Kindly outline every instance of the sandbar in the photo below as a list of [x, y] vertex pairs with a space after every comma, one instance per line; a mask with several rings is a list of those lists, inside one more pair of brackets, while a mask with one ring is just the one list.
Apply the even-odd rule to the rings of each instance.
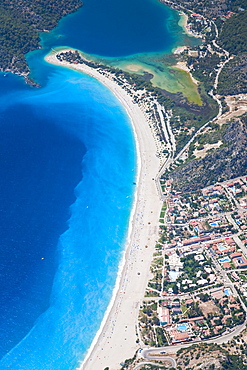
[[113, 296], [101, 326], [83, 362], [77, 369], [84, 370], [103, 370], [106, 366], [113, 370], [119, 370], [121, 367], [120, 363], [133, 356], [141, 345], [138, 341], [138, 314], [150, 274], [150, 266], [155, 245], [158, 238], [158, 223], [162, 202], [159, 196], [155, 179], [160, 167], [160, 162], [157, 156], [157, 150], [153, 136], [144, 112], [138, 104], [134, 103], [130, 95], [116, 83], [96, 70], [84, 64], [72, 65], [68, 62], [60, 61], [56, 58], [56, 54], [49, 54], [45, 59], [50, 63], [74, 69], [87, 74], [97, 79], [113, 92], [125, 109], [132, 123], [137, 146], [138, 158], [138, 176], [136, 183], [135, 201], [129, 225], [129, 234], [126, 243], [124, 258], [119, 269], [119, 274]]

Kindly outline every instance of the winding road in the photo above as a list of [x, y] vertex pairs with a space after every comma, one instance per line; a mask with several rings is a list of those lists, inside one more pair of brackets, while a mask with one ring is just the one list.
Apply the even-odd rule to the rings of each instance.
[[[221, 62], [216, 74], [215, 79], [213, 84], [213, 88], [207, 93], [217, 102], [219, 108], [218, 113], [215, 117], [206, 122], [201, 128], [199, 128], [193, 136], [183, 148], [177, 155], [173, 160], [170, 156], [168, 161], [163, 165], [162, 170], [162, 174], [160, 171], [159, 176], [161, 176], [170, 165], [170, 164], [175, 162], [176, 160], [180, 158], [183, 153], [188, 149], [190, 145], [201, 132], [206, 128], [209, 123], [214, 122], [214, 121], [219, 119], [222, 115], [223, 110], [221, 101], [219, 100], [214, 91], [217, 90], [219, 77], [221, 72], [224, 67], [233, 57], [230, 57], [229, 52], [228, 52], [222, 48], [216, 43], [216, 39], [218, 38], [218, 29], [216, 25], [212, 20], [211, 22], [215, 28], [215, 39], [211, 41], [215, 48], [219, 50], [219, 52], [225, 54], [226, 58], [224, 62]], [[193, 13], [193, 11], [188, 9], [191, 13]]]
[[[161, 198], [165, 199], [161, 189], [160, 178], [167, 168], [178, 159], [180, 158], [182, 154], [186, 151], [197, 136], [201, 134], [207, 125], [219, 119], [223, 114], [222, 104], [216, 94], [220, 73], [225, 66], [232, 58], [227, 51], [221, 48], [216, 41], [218, 37], [218, 30], [216, 25], [212, 20], [211, 22], [215, 28], [215, 39], [211, 41], [215, 49], [218, 49], [218, 52], [225, 55], [225, 60], [219, 63], [212, 89], [207, 93], [218, 103], [218, 114], [213, 118], [206, 122], [193, 136], [178, 154], [175, 158], [173, 156], [175, 147], [169, 136], [168, 132], [166, 132], [167, 138], [169, 141], [169, 146], [170, 152], [166, 161], [163, 165], [156, 179], [157, 186], [159, 182]], [[176, 361], [171, 357], [167, 356], [168, 353], [173, 353], [179, 350], [179, 349], [188, 347], [195, 343], [214, 343], [221, 344], [226, 343], [233, 339], [233, 337], [241, 333], [242, 330], [246, 327], [247, 321], [247, 315], [243, 325], [239, 325], [220, 336], [207, 340], [180, 344], [164, 347], [148, 348], [140, 349], [139, 356], [146, 360], [163, 360], [169, 361], [172, 367], [176, 368]], [[233, 284], [228, 277], [226, 273], [224, 277], [227, 286], [229, 286], [235, 293], [237, 297], [238, 295]], [[139, 369], [146, 364], [152, 364], [149, 362], [144, 362], [138, 365], [133, 369], [135, 370]], [[247, 309], [240, 298], [240, 301], [247, 314]], [[172, 1], [164, 0], [165, 4]], [[157, 300], [161, 298], [158, 296]], [[151, 298], [155, 300], [157, 298]], [[169, 125], [170, 121], [168, 121]]]
[[[171, 366], [171, 367], [176, 368], [176, 363], [175, 359], [165, 354], [166, 351], [162, 348], [144, 348], [146, 349], [141, 349], [138, 354], [139, 356], [140, 357], [147, 360], [165, 361], [170, 362]], [[135, 366], [133, 370], [135, 370], [139, 369], [146, 364], [156, 365], [155, 364], [154, 362], [143, 362]]]

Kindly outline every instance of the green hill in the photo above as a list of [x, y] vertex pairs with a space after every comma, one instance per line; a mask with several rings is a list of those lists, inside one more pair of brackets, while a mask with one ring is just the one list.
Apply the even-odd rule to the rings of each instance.
[[0, 66], [1, 70], [5, 71], [9, 70], [18, 74], [28, 73], [29, 71], [24, 54], [40, 47], [39, 32], [55, 28], [59, 20], [64, 16], [77, 10], [82, 4], [82, 0], [2, 0], [0, 7]]

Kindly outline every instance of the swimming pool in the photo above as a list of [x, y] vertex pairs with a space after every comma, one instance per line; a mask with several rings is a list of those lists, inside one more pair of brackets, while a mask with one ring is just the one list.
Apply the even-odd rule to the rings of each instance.
[[178, 277], [180, 273], [177, 271], [169, 271], [168, 273], [171, 281], [176, 281], [176, 280]]
[[228, 249], [224, 246], [218, 246], [218, 249], [221, 251], [227, 250]]
[[229, 257], [225, 257], [221, 259], [219, 259], [219, 261], [220, 263], [229, 262], [231, 261]]
[[214, 223], [211, 223], [208, 225], [213, 226], [218, 226], [218, 223], [216, 222], [212, 222]]
[[230, 288], [225, 288], [224, 291], [225, 295], [229, 296], [229, 295], [233, 294], [232, 293]]
[[190, 326], [189, 323], [185, 323], [181, 324], [178, 324], [176, 328], [177, 328], [177, 330], [181, 332], [185, 332], [189, 330]]

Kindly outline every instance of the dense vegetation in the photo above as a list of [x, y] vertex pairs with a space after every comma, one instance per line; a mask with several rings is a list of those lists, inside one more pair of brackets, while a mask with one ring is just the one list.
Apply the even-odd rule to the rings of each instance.
[[[231, 4], [231, 0], [223, 0], [219, 1], [205, 0], [197, 1], [199, 0], [173, 0], [174, 4], [175, 4], [182, 7], [183, 8], [189, 9], [197, 13], [199, 13], [203, 15], [208, 18], [212, 18], [223, 15], [224, 14], [232, 8]], [[165, 2], [167, 1], [165, 0], [160, 0]]]
[[147, 364], [140, 368], [140, 370], [159, 370], [168, 369], [167, 367], [159, 365], [155, 365]]
[[[230, 125], [225, 126], [224, 130], [217, 132], [217, 129], [211, 131], [212, 140], [217, 134], [217, 139], [221, 138], [223, 143], [219, 149], [211, 149], [205, 157], [200, 159], [193, 159], [183, 165], [179, 168], [174, 170], [171, 175], [174, 181], [174, 185], [177, 190], [185, 192], [198, 190], [199, 189], [210, 185], [218, 181], [222, 181], [244, 175], [247, 173], [247, 159], [246, 155], [247, 145], [247, 114], [238, 119], [233, 120]], [[193, 154], [193, 147], [191, 151]]]
[[237, 54], [247, 52], [247, 11], [243, 11], [233, 16], [224, 23], [220, 34], [220, 38], [219, 42], [221, 46], [232, 54]]
[[224, 363], [222, 363], [222, 369], [229, 370], [247, 370], [247, 365], [243, 363], [242, 359], [239, 356], [235, 355], [229, 355], [228, 357], [228, 361]]
[[40, 47], [39, 31], [50, 30], [56, 26], [61, 17], [74, 11], [79, 8], [82, 4], [81, 0], [2, 0], [0, 7], [0, 42], [1, 46], [0, 53], [0, 67], [3, 71], [10, 70], [19, 74], [28, 73], [29, 70], [25, 58], [24, 54]]
[[218, 93], [221, 95], [235, 95], [243, 93], [247, 93], [247, 53], [242, 53], [237, 56], [228, 62], [225, 66], [221, 73], [219, 78], [218, 89]]
[[234, 11], [234, 12], [239, 10], [239, 8], [247, 10], [247, 0], [231, 0], [231, 10]]
[[[229, 345], [222, 345], [220, 346], [215, 343], [207, 344], [208, 343], [195, 344], [188, 348], [180, 349], [177, 353], [177, 369], [180, 370], [197, 370], [202, 369], [202, 363], [203, 365], [203, 369], [208, 370], [212, 370], [216, 369], [221, 370], [225, 369], [230, 370], [247, 370], [246, 360], [244, 361], [246, 354], [246, 344], [236, 345], [233, 340], [232, 343], [230, 341]], [[235, 349], [237, 347], [239, 353], [232, 355], [230, 346], [235, 345]]]
[[210, 91], [212, 89], [216, 73], [215, 69], [220, 62], [221, 60], [217, 53], [212, 54], [206, 50], [206, 46], [204, 52], [205, 54], [203, 58], [188, 57], [188, 64], [189, 66], [193, 65], [193, 76], [197, 79], [204, 84], [206, 91]]

